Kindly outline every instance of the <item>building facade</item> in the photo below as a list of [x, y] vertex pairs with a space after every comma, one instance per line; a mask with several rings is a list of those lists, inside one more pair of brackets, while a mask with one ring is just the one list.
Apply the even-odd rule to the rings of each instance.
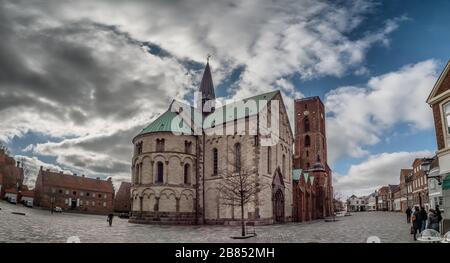
[[34, 205], [47, 209], [53, 209], [58, 206], [65, 211], [98, 214], [107, 214], [113, 212], [114, 190], [111, 179], [106, 180], [88, 178], [83, 175], [81, 176], [64, 174], [63, 172], [53, 172], [49, 170], [45, 170], [41, 167], [38, 174], [35, 187]]
[[[197, 105], [201, 105], [202, 111], [190, 106], [178, 108], [179, 102], [173, 101], [169, 109], [149, 125], [133, 139], [135, 149], [132, 161], [131, 212], [130, 223], [184, 224], [237, 224], [241, 217], [241, 206], [234, 201], [227, 200], [222, 188], [228, 182], [224, 179], [233, 176], [245, 176], [248, 180], [248, 187], [258, 190], [244, 206], [244, 218], [257, 224], [270, 224], [292, 221], [292, 153], [293, 135], [282, 97], [279, 91], [262, 94], [216, 108], [215, 95], [209, 63], [205, 67], [200, 87], [202, 98]], [[264, 119], [278, 123], [278, 134], [273, 143], [264, 143], [272, 134], [263, 133], [263, 123]], [[277, 116], [270, 105], [279, 101], [279, 111]], [[257, 110], [247, 110], [250, 104], [258, 105]], [[202, 120], [200, 127], [195, 123], [198, 119]], [[237, 106], [245, 104], [244, 109]], [[212, 111], [207, 111], [208, 106]]]
[[424, 207], [428, 212], [429, 206], [428, 185], [428, 181], [425, 172], [421, 169], [421, 165], [424, 161], [424, 159], [415, 159], [412, 165], [413, 168], [410, 177], [412, 188], [412, 194], [413, 206]]
[[350, 212], [362, 212], [366, 211], [366, 201], [364, 197], [358, 197], [354, 195], [351, 196], [351, 197], [347, 199], [347, 211]]
[[382, 186], [377, 192], [377, 211], [388, 211], [389, 209], [389, 199], [390, 201], [389, 194], [389, 186]]
[[439, 164], [439, 177], [442, 184], [442, 189], [444, 212], [443, 228], [445, 232], [450, 230], [450, 61], [449, 61], [434, 86], [427, 100], [427, 102], [430, 106], [432, 108], [435, 126], [437, 146], [438, 146], [437, 156]]
[[401, 195], [400, 200], [401, 211], [404, 212], [406, 212], [407, 208], [410, 207], [411, 207], [411, 204], [409, 202], [409, 198], [408, 193], [409, 195], [408, 188], [409, 184], [407, 182], [409, 176], [412, 172], [412, 169], [401, 169], [400, 174], [400, 185], [399, 183], [400, 195]]
[[21, 167], [20, 162], [16, 162], [14, 158], [8, 156], [4, 149], [0, 149], [0, 199], [6, 198], [6, 190], [8, 190], [8, 196], [15, 194], [17, 199], [17, 195], [23, 186], [24, 176], [23, 167]]
[[127, 182], [122, 182], [119, 188], [119, 189], [115, 195], [114, 204], [114, 211], [120, 213], [129, 213], [131, 210], [131, 183]]
[[327, 142], [325, 120], [325, 107], [319, 97], [312, 97], [296, 100], [295, 104], [295, 145], [294, 166], [295, 170], [303, 175], [295, 176], [299, 180], [294, 180], [294, 220], [299, 222], [331, 216], [333, 212], [333, 198], [332, 175], [331, 170], [327, 162]]

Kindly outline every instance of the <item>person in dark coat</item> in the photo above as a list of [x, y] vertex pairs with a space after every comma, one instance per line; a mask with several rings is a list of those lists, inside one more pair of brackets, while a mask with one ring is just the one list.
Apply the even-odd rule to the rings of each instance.
[[439, 205], [436, 205], [435, 208], [435, 212], [438, 218], [439, 223], [441, 222], [443, 218], [442, 217], [441, 210], [440, 212]]
[[417, 235], [416, 237], [418, 230], [419, 232], [421, 228], [421, 224], [422, 222], [420, 216], [420, 211], [419, 207], [416, 206], [413, 213], [411, 218], [412, 222], [412, 230], [413, 236], [415, 241], [417, 241]]
[[406, 210], [407, 222], [408, 224], [411, 223], [411, 219], [412, 211], [410, 207], [408, 205], [408, 208]]
[[420, 211], [421, 227], [420, 232], [424, 231], [426, 229], [427, 219], [428, 221], [428, 216], [426, 211], [424, 207], [421, 207]]
[[108, 213], [107, 222], [108, 222], [110, 227], [112, 226], [112, 224], [114, 216], [111, 212], [109, 215]]

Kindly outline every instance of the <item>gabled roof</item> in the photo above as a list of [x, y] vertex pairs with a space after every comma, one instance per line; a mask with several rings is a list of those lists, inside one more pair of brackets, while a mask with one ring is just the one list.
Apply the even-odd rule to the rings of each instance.
[[449, 75], [450, 67], [450, 59], [449, 61], [434, 86], [428, 98], [427, 97], [427, 102], [428, 104], [432, 104], [440, 97], [438, 96], [442, 94], [438, 94], [439, 89], [445, 78]]
[[[279, 93], [278, 89], [277, 91], [268, 92], [241, 100], [226, 104], [221, 107], [217, 108], [214, 112], [210, 114], [206, 117], [205, 122], [204, 128], [209, 128], [235, 120], [235, 113], [234, 109], [236, 109], [236, 115], [237, 119], [241, 119], [247, 117], [253, 116], [259, 113], [267, 104], [270, 101]], [[249, 101], [255, 101], [257, 109], [255, 110], [245, 108], [239, 107], [240, 102], [246, 103]], [[222, 123], [214, 123], [218, 120], [222, 120]], [[220, 114], [222, 114], [222, 118], [220, 118]], [[265, 103], [259, 103], [263, 101]]]

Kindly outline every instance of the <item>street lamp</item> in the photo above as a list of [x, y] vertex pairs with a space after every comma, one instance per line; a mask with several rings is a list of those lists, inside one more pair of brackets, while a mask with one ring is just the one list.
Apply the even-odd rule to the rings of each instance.
[[425, 158], [421, 164], [421, 169], [426, 175], [428, 179], [433, 179], [437, 180], [439, 185], [442, 185], [441, 176], [438, 174], [431, 176], [430, 175], [430, 171], [431, 165], [434, 159], [431, 159], [427, 158], [426, 160]]

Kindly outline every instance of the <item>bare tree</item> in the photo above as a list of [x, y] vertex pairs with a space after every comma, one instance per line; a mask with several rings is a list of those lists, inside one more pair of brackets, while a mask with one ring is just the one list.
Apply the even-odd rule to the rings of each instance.
[[244, 213], [246, 205], [252, 202], [257, 203], [256, 195], [262, 190], [263, 186], [260, 185], [256, 174], [256, 166], [253, 162], [252, 157], [247, 154], [242, 154], [242, 150], [245, 144], [241, 141], [234, 144], [234, 145], [226, 158], [226, 162], [224, 166], [224, 169], [220, 170], [219, 175], [221, 175], [222, 179], [218, 186], [220, 197], [220, 203], [223, 205], [230, 206], [234, 209], [236, 206], [240, 208], [241, 214], [241, 220], [242, 236], [246, 236], [245, 225], [245, 218]]
[[30, 177], [32, 176], [33, 170], [29, 164], [26, 158], [22, 157], [21, 159], [20, 157], [21, 168], [22, 166], [24, 178], [23, 183], [25, 185], [27, 185]]

